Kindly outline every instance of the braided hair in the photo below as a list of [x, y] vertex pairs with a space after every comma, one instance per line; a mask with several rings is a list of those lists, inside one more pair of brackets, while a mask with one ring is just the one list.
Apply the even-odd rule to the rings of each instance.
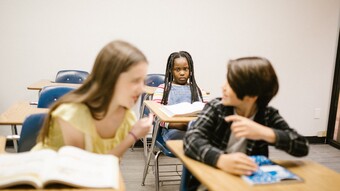
[[168, 104], [168, 99], [169, 93], [171, 89], [173, 80], [174, 79], [173, 75], [174, 59], [183, 57], [187, 60], [189, 67], [189, 82], [191, 93], [191, 103], [192, 103], [196, 101], [203, 100], [202, 93], [196, 82], [194, 75], [194, 71], [193, 60], [191, 56], [188, 52], [184, 51], [178, 51], [180, 52], [175, 52], [171, 53], [169, 57], [168, 57], [166, 69], [165, 74], [165, 78], [164, 83], [165, 83], [163, 96], [161, 102], [161, 104], [166, 105]]

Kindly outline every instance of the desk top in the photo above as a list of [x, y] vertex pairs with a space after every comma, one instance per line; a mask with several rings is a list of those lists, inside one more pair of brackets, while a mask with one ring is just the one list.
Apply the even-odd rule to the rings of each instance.
[[43, 87], [48, 86], [61, 86], [76, 87], [76, 88], [82, 85], [82, 84], [65, 83], [56, 83], [49, 80], [41, 80], [32, 84], [27, 87], [28, 90], [41, 90]]
[[256, 186], [252, 186], [247, 183], [238, 176], [232, 175], [210, 166], [190, 158], [184, 155], [183, 146], [183, 140], [173, 140], [165, 142], [169, 148], [185, 165], [192, 173], [197, 178], [210, 190], [240, 190], [244, 191], [248, 190], [263, 191], [283, 190], [296, 191], [301, 191], [305, 190], [312, 191], [318, 191], [323, 190], [332, 191], [339, 190], [340, 186], [340, 174], [330, 169], [315, 162], [303, 160], [274, 161], [283, 166], [304, 179], [303, 183], [280, 184]]
[[151, 95], [154, 94], [155, 90], [156, 92], [157, 87], [148, 86], [144, 86], [144, 92]]
[[173, 123], [188, 122], [197, 118], [198, 117], [171, 117], [167, 116], [164, 112], [160, 110], [160, 108], [162, 105], [154, 101], [144, 101], [145, 104], [152, 112], [153, 113], [159, 117], [161, 121], [171, 123]]
[[30, 105], [29, 102], [25, 101], [19, 101], [8, 108], [5, 112], [1, 113], [0, 118], [0, 125], [22, 125], [27, 116], [31, 114], [47, 112], [49, 110], [45, 108], [38, 108], [35, 106]]

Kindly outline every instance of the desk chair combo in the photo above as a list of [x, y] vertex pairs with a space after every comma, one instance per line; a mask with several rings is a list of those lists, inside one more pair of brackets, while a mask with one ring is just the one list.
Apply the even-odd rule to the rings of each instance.
[[80, 70], [59, 70], [56, 76], [55, 82], [58, 83], [69, 83], [82, 84], [85, 79], [86, 79], [89, 74], [88, 72]]
[[[142, 182], [142, 186], [144, 186], [145, 180], [148, 173], [148, 169], [150, 165], [154, 168], [155, 180], [156, 191], [160, 190], [159, 189], [160, 183], [169, 182], [178, 182], [181, 180], [182, 174], [181, 169], [178, 167], [183, 165], [177, 163], [173, 164], [166, 164], [160, 165], [159, 162], [159, 158], [161, 154], [165, 155], [167, 157], [176, 158], [176, 156], [168, 149], [164, 140], [161, 134], [162, 129], [159, 125], [161, 121], [158, 116], [155, 119], [155, 124], [153, 129], [152, 140], [149, 153], [146, 161], [144, 169]], [[175, 166], [175, 170], [161, 171], [159, 169], [160, 166], [171, 166]], [[150, 164], [151, 158], [151, 156], [154, 156], [154, 165]], [[193, 124], [192, 123], [191, 121], [189, 125]], [[159, 178], [162, 177], [162, 179]]]
[[[176, 156], [168, 149], [164, 140], [161, 134], [162, 128], [158, 125], [160, 124], [160, 120], [156, 117], [156, 121], [153, 129], [152, 140], [147, 159], [145, 165], [143, 174], [142, 185], [143, 187], [145, 184], [145, 180], [148, 173], [149, 167], [151, 165], [154, 169], [155, 181], [156, 191], [158, 191], [160, 186], [160, 182], [162, 184], [166, 182], [172, 182], [173, 185], [174, 183], [175, 182], [179, 182], [181, 179], [181, 170], [179, 166], [183, 166], [182, 165], [178, 163], [166, 164], [159, 164], [159, 158], [162, 154], [167, 157], [176, 158]], [[163, 166], [170, 166], [175, 167], [175, 170], [165, 170], [160, 171], [159, 166], [165, 167]], [[150, 164], [152, 154], [154, 157], [154, 165]]]
[[[56, 86], [47, 86], [43, 88], [39, 94], [39, 97], [38, 102], [32, 102], [29, 104], [33, 105], [37, 105], [38, 108], [47, 108], [53, 103], [59, 99], [60, 97], [69, 92], [75, 90], [75, 88], [74, 87]], [[17, 132], [15, 132], [14, 136], [8, 137], [8, 139], [12, 139], [15, 146], [17, 143], [17, 150], [19, 153], [21, 149], [20, 148], [21, 132], [20, 136], [17, 136]], [[25, 130], [24, 129], [24, 123], [21, 131]]]
[[[144, 85], [145, 84], [147, 86], [156, 87], [160, 86], [159, 85], [164, 83], [165, 75], [163, 74], [147, 74]], [[138, 117], [142, 118], [148, 116], [150, 112], [148, 108], [145, 107], [144, 101], [147, 100], [152, 100], [152, 98], [153, 94], [145, 93], [144, 93], [141, 95], [140, 110], [139, 109], [140, 116]], [[151, 136], [148, 136], [141, 141], [143, 141], [144, 153], [145, 158], [146, 160], [148, 145], [148, 139], [151, 139]], [[133, 151], [134, 146], [133, 144], [131, 148]]]
[[43, 124], [45, 117], [48, 114], [44, 113], [39, 113], [35, 114], [30, 115], [24, 120], [21, 131], [20, 136], [11, 137], [6, 139], [12, 139], [13, 141], [17, 141], [17, 146], [16, 150], [17, 152], [21, 152], [30, 151], [32, 147], [36, 144], [36, 140], [38, 136], [40, 130]]

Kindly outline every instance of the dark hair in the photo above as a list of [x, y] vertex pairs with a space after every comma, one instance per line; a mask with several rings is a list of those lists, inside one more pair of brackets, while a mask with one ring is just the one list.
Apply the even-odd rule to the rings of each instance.
[[194, 69], [193, 60], [191, 56], [188, 52], [184, 51], [178, 51], [180, 52], [175, 52], [171, 53], [169, 57], [168, 57], [165, 74], [165, 78], [164, 82], [165, 84], [164, 91], [162, 99], [161, 104], [167, 105], [168, 101], [169, 92], [170, 92], [172, 85], [173, 77], [174, 79], [172, 72], [174, 65], [174, 60], [177, 58], [182, 58], [180, 57], [186, 58], [187, 61], [189, 65], [189, 83], [191, 91], [191, 102], [199, 101], [200, 99], [203, 100], [202, 93], [196, 82], [194, 75]]
[[133, 66], [140, 62], [147, 62], [147, 59], [141, 51], [132, 45], [126, 42], [116, 40], [118, 41], [113, 41], [104, 46], [98, 54], [92, 69], [92, 71], [82, 85], [77, 89], [65, 95], [56, 101], [52, 106], [44, 122], [39, 138], [44, 143], [45, 138], [48, 136], [51, 114], [58, 106], [64, 103], [83, 103], [87, 105], [93, 117], [98, 120], [103, 118], [107, 114], [109, 106], [113, 96], [117, 81], [121, 73], [128, 71]]
[[274, 69], [271, 64], [266, 58], [256, 57], [244, 57], [234, 60], [230, 60], [228, 64], [227, 80], [230, 86], [236, 94], [238, 98], [242, 100], [246, 96], [258, 96], [257, 103], [257, 107], [262, 108], [266, 107], [272, 98], [277, 94], [279, 87], [278, 79]]

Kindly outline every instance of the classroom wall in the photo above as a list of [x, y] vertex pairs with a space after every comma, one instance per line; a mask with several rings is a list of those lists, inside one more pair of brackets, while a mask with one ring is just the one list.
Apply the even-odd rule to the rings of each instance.
[[[211, 1], [183, 0], [127, 0], [123, 1], [115, 0], [48, 0], [0, 0], [0, 61], [1, 65], [0, 76], [0, 113], [18, 100], [37, 101], [37, 92], [25, 89], [28, 85], [41, 79], [53, 80], [58, 70], [65, 69], [78, 69], [90, 71], [96, 55], [105, 44], [114, 39], [122, 39], [133, 43], [145, 53], [149, 61], [149, 73], [163, 73], [168, 55], [172, 52], [182, 50], [190, 52], [194, 60], [196, 79], [201, 88], [209, 90], [213, 98], [221, 95], [221, 87], [225, 79], [227, 61], [236, 57], [253, 55], [267, 57], [273, 64], [279, 77], [280, 87], [278, 96], [271, 102], [286, 119], [289, 124], [305, 136], [314, 136], [327, 128], [338, 35], [339, 31], [340, 0], [215, 0]], [[10, 134], [9, 128], [0, 126], [0, 135]], [[320, 114], [319, 119], [315, 118], [319, 108]]]

